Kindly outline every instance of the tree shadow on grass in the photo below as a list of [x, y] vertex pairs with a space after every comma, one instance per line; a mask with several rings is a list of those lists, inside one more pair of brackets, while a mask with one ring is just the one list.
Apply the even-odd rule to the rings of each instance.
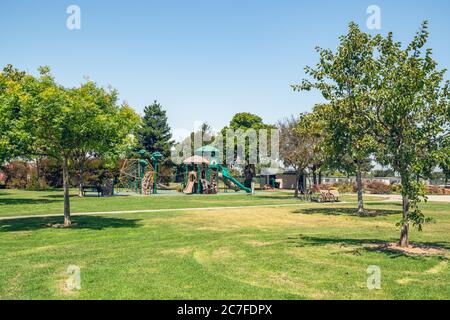
[[41, 198], [36, 198], [38, 199], [32, 198], [0, 198], [0, 206], [5, 205], [28, 205], [43, 204], [47, 204], [61, 202], [61, 200], [56, 200]]
[[401, 212], [397, 210], [389, 210], [385, 209], [381, 210], [375, 209], [377, 210], [366, 209], [366, 214], [362, 215], [359, 215], [356, 208], [345, 208], [325, 207], [320, 208], [303, 208], [292, 211], [292, 213], [299, 214], [308, 214], [306, 215], [318, 214], [338, 216], [342, 215], [349, 216], [353, 216], [363, 218], [369, 218], [374, 217], [400, 214]]
[[402, 203], [396, 202], [372, 202], [368, 201], [367, 205], [370, 206], [389, 206], [402, 207]]
[[[125, 219], [108, 217], [98, 216], [76, 216], [72, 218], [73, 227], [62, 230], [90, 229], [91, 230], [102, 230], [110, 228], [135, 228], [140, 227], [140, 219]], [[32, 231], [44, 229], [50, 229], [57, 230], [56, 228], [52, 228], [52, 226], [63, 223], [63, 218], [48, 217], [44, 218], [29, 218], [5, 220], [0, 221], [0, 232]]]
[[[386, 254], [391, 258], [404, 257], [408, 257], [414, 259], [419, 259], [424, 257], [420, 255], [412, 255], [391, 248], [385, 245], [390, 242], [395, 242], [395, 240], [389, 241], [377, 239], [360, 239], [338, 238], [331, 238], [307, 236], [301, 234], [295, 237], [287, 237], [286, 242], [290, 245], [297, 247], [317, 246], [336, 245], [342, 247], [358, 247], [353, 250], [347, 251], [344, 252], [356, 255], [360, 255], [362, 251], [373, 252], [380, 252]], [[425, 243], [419, 242], [414, 242], [413, 245], [444, 250], [450, 250], [450, 243], [446, 242], [429, 242]]]
[[[63, 200], [64, 198], [64, 194], [55, 194], [51, 195], [45, 195], [44, 197], [48, 199], [59, 199]], [[70, 198], [79, 198], [78, 194], [70, 194]]]

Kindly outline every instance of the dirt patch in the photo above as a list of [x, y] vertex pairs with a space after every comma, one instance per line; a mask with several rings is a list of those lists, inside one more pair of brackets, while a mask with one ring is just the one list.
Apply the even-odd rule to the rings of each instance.
[[396, 281], [397, 283], [403, 285], [412, 284], [410, 283], [416, 282], [420, 282], [416, 279], [410, 278], [405, 278], [397, 280]]
[[432, 268], [426, 271], [426, 273], [431, 274], [437, 274], [441, 272], [445, 269], [448, 264], [448, 261], [441, 261], [441, 262]]
[[390, 251], [402, 253], [409, 255], [420, 255], [424, 256], [439, 255], [444, 255], [448, 252], [444, 249], [430, 246], [420, 245], [411, 245], [408, 247], [402, 247], [395, 243], [386, 243], [384, 244], [370, 246], [375, 249], [385, 251]]
[[57, 223], [49, 223], [45, 225], [46, 227], [51, 228], [61, 229], [75, 227], [79, 224], [76, 223], [72, 223], [72, 225], [68, 227], [63, 224]]

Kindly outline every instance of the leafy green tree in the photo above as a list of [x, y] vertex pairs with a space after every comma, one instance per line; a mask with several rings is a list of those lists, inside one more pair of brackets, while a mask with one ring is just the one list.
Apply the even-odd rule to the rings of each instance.
[[118, 93], [114, 90], [105, 90], [92, 81], [88, 81], [77, 88], [74, 88], [69, 91], [71, 97], [80, 101], [88, 108], [84, 110], [89, 125], [84, 126], [79, 132], [79, 139], [87, 143], [80, 143], [71, 153], [71, 159], [79, 174], [79, 196], [83, 196], [82, 188], [84, 181], [84, 170], [86, 162], [90, 159], [96, 157], [112, 157], [120, 150], [119, 146], [123, 143], [128, 134], [134, 134], [140, 120], [139, 116], [126, 104], [119, 106], [117, 102]]
[[[106, 143], [104, 137], [108, 137], [108, 147], [112, 149], [123, 139], [125, 123], [119, 116], [122, 112], [130, 112], [117, 106], [109, 106], [116, 111], [105, 113], [95, 96], [85, 92], [81, 93], [88, 88], [93, 89], [94, 85], [90, 83], [80, 88], [66, 89], [56, 83], [51, 75], [48, 67], [39, 68], [40, 76], [36, 78], [26, 75], [21, 82], [19, 104], [23, 114], [21, 121], [26, 122], [27, 131], [33, 138], [33, 151], [27, 150], [28, 154], [22, 149], [22, 155], [28, 156], [38, 150], [43, 154], [58, 161], [62, 165], [64, 194], [64, 226], [71, 226], [70, 212], [69, 183], [69, 161], [75, 158], [75, 153], [79, 150], [87, 150], [94, 153], [102, 151]], [[105, 95], [105, 99], [111, 99]], [[116, 138], [110, 139], [111, 135]]]
[[16, 69], [11, 65], [7, 65], [0, 74], [0, 165], [5, 161], [16, 157], [20, 155], [31, 153], [31, 147], [33, 143], [33, 137], [30, 132], [30, 123], [25, 120], [28, 116], [21, 104], [21, 99], [24, 85], [32, 80], [26, 73]]
[[165, 158], [169, 158], [171, 149], [174, 144], [172, 140], [172, 136], [166, 113], [162, 106], [155, 100], [153, 104], [145, 107], [144, 110], [144, 115], [142, 121], [142, 127], [138, 135], [139, 142], [150, 154], [154, 152], [159, 152], [163, 154]]
[[[256, 155], [257, 160], [259, 160], [260, 141], [259, 130], [264, 129], [270, 130], [271, 129], [276, 129], [276, 126], [267, 124], [264, 123], [262, 118], [254, 114], [246, 112], [235, 114], [230, 122], [230, 124], [222, 129], [223, 143], [228, 148], [233, 148], [234, 150], [235, 157], [237, 157], [238, 151], [238, 146], [237, 141], [227, 141], [227, 134], [228, 129], [236, 130], [234, 131], [245, 133], [248, 129], [252, 129], [256, 132], [256, 137], [249, 136], [245, 138], [245, 142], [244, 159], [240, 159], [244, 161], [244, 172], [245, 180], [244, 185], [250, 188], [252, 180], [256, 173], [256, 165], [250, 161], [251, 155]], [[266, 136], [270, 139], [270, 133]], [[250, 139], [256, 139], [256, 141], [250, 141]], [[226, 156], [223, 157], [226, 161]]]
[[327, 153], [328, 144], [325, 142], [329, 137], [329, 131], [327, 127], [326, 113], [330, 106], [323, 104], [319, 104], [314, 107], [312, 112], [301, 115], [297, 128], [300, 133], [314, 138], [313, 150], [313, 157], [310, 166], [313, 177], [313, 185], [321, 184], [321, 175], [327, 164], [329, 155]]
[[280, 141], [280, 158], [283, 162], [285, 166], [290, 167], [295, 170], [296, 178], [295, 197], [298, 197], [299, 193], [299, 181], [301, 176], [305, 174], [305, 170], [316, 160], [316, 153], [315, 151], [320, 140], [320, 136], [316, 135], [316, 133], [310, 130], [307, 130], [303, 124], [308, 116], [308, 114], [302, 114], [297, 118], [293, 117], [287, 118], [279, 122], [278, 126]]
[[316, 68], [306, 67], [305, 72], [311, 79], [304, 79], [301, 84], [292, 86], [295, 91], [318, 89], [331, 107], [323, 114], [326, 118], [330, 135], [328, 142], [333, 154], [338, 155], [344, 155], [350, 159], [355, 168], [358, 191], [358, 214], [364, 214], [362, 174], [364, 164], [370, 155], [374, 151], [375, 143], [369, 131], [370, 127], [368, 113], [370, 107], [369, 100], [375, 76], [374, 61], [374, 49], [379, 37], [373, 37], [361, 31], [355, 23], [349, 23], [348, 34], [340, 37], [340, 43], [335, 52], [331, 50], [318, 47], [317, 51], [320, 57]]
[[432, 58], [432, 49], [424, 49], [429, 36], [428, 29], [428, 23], [424, 22], [421, 28], [407, 48], [403, 49], [401, 43], [394, 40], [392, 32], [377, 45], [379, 51], [376, 68], [378, 73], [378, 85], [373, 93], [372, 110], [374, 134], [378, 139], [377, 159], [383, 164], [390, 165], [401, 177], [403, 205], [403, 217], [399, 224], [401, 227], [400, 246], [409, 246], [409, 231], [411, 223], [420, 230], [427, 220], [419, 208], [419, 202], [424, 194], [421, 179], [430, 177], [435, 167], [448, 161], [449, 154], [444, 142], [449, 134], [449, 126], [450, 86], [449, 82], [444, 80], [445, 70], [439, 70], [437, 62]]

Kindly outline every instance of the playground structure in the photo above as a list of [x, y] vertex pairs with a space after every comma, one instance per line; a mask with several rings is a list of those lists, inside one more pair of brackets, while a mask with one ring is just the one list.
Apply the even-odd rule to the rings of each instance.
[[[219, 181], [223, 181], [225, 186], [237, 192], [242, 190], [249, 194], [252, 194], [252, 189], [244, 186], [241, 182], [232, 176], [226, 167], [219, 164], [218, 154], [219, 150], [211, 146], [206, 146], [196, 150], [196, 154], [188, 158], [183, 161], [184, 167], [181, 173], [182, 179], [182, 191], [186, 194], [217, 194], [219, 191]], [[160, 152], [155, 152], [149, 157], [145, 150], [138, 151], [136, 157], [124, 160], [121, 166], [119, 177], [116, 181], [115, 188], [118, 194], [131, 192], [144, 195], [157, 194], [159, 188], [163, 187], [158, 183], [158, 169], [159, 163], [163, 156]]]
[[210, 146], [206, 146], [196, 150], [196, 154], [184, 160], [183, 163], [185, 167], [183, 189], [183, 193], [188, 194], [216, 194], [219, 190], [219, 180], [222, 180], [227, 187], [236, 191], [242, 190], [249, 194], [252, 194], [252, 189], [246, 187], [238, 180], [231, 176], [227, 168], [219, 164], [218, 163], [217, 154], [220, 151]]
[[118, 181], [115, 187], [118, 191], [134, 192], [138, 194], [148, 195], [149, 194], [157, 194], [158, 188], [158, 165], [163, 156], [160, 152], [154, 152], [147, 160], [147, 153], [144, 149], [138, 152], [139, 158], [129, 159], [125, 159], [121, 167]]

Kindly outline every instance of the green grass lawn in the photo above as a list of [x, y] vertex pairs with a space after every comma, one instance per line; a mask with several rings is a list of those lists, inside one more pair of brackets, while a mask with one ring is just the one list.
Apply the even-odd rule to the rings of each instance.
[[[72, 212], [89, 212], [122, 211], [166, 209], [242, 206], [267, 205], [297, 203], [299, 201], [293, 198], [293, 193], [281, 192], [261, 193], [251, 196], [244, 193], [236, 193], [233, 191], [216, 195], [187, 195], [175, 193], [174, 195], [138, 196], [127, 196], [105, 197], [90, 196], [82, 198], [77, 197], [77, 190], [72, 190], [71, 205]], [[6, 217], [26, 215], [60, 214], [63, 209], [63, 194], [61, 190], [45, 191], [0, 190], [0, 217]], [[342, 195], [342, 201], [356, 201], [355, 196]]]
[[[166, 212], [84, 216], [77, 216], [72, 219], [76, 225], [70, 229], [48, 228], [46, 224], [62, 222], [60, 217], [19, 219], [0, 221], [0, 299], [347, 299], [450, 299], [450, 203], [429, 203], [423, 205], [425, 214], [434, 218], [436, 223], [425, 226], [424, 232], [412, 231], [411, 241], [441, 249], [442, 253], [431, 256], [409, 255], [378, 248], [378, 244], [397, 241], [399, 233], [394, 224], [400, 219], [401, 206], [397, 203], [369, 202], [366, 207], [379, 215], [372, 217], [359, 217], [354, 215], [355, 203], [333, 204], [316, 204], [297, 202], [299, 206], [259, 208], [219, 209], [208, 211], [170, 211], [182, 207], [239, 206], [294, 203], [288, 194], [275, 193], [252, 196], [242, 195], [129, 197], [72, 199], [74, 212], [168, 208]], [[42, 193], [0, 190], [0, 216], [60, 213], [62, 204], [60, 191]], [[81, 267], [81, 291], [70, 291], [65, 288], [66, 270], [70, 264]], [[382, 271], [381, 290], [367, 290], [368, 265], [378, 265]], [[352, 202], [355, 197], [349, 196], [344, 199]]]

